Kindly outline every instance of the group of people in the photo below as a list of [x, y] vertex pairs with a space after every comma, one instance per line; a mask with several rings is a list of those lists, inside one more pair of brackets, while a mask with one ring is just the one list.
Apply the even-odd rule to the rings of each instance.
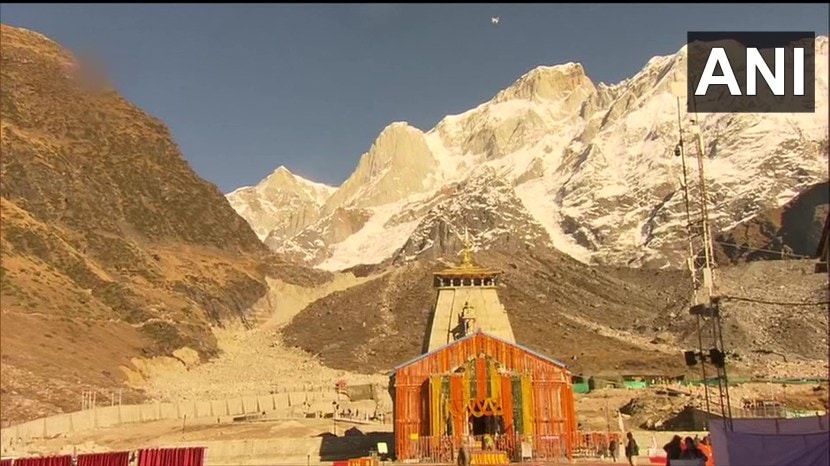
[[[701, 466], [714, 466], [710, 439], [708, 435], [701, 440], [698, 436], [682, 438], [676, 434], [663, 448], [666, 453], [667, 461], [666, 466], [672, 466], [672, 460], [698, 460]], [[623, 451], [630, 466], [635, 466], [635, 462], [640, 453], [638, 445], [631, 432], [627, 432]], [[459, 466], [468, 466], [471, 458], [467, 445], [463, 443], [459, 451], [458, 462]], [[616, 438], [610, 441], [608, 448], [612, 461], [616, 463], [619, 446]], [[485, 440], [485, 449], [492, 449], [492, 447], [488, 448]]]
[[[713, 466], [714, 464], [710, 440], [708, 435], [701, 440], [697, 435], [695, 438], [687, 437], [683, 440], [679, 435], [675, 435], [670, 442], [666, 444], [663, 448], [666, 453], [667, 461], [666, 466], [672, 466], [672, 460], [698, 460], [700, 466]], [[636, 457], [639, 456], [639, 447], [631, 432], [628, 432], [626, 437], [625, 454], [627, 460], [630, 466], [634, 466]], [[619, 446], [616, 439], [612, 439], [609, 444], [608, 450], [613, 462], [617, 461], [618, 450]]]
[[683, 440], [679, 435], [675, 435], [670, 442], [666, 444], [663, 448], [667, 456], [667, 466], [672, 466], [672, 460], [697, 460], [701, 466], [705, 465], [710, 466], [714, 464], [709, 435], [701, 439], [697, 435], [695, 438], [687, 437]]
[[357, 409], [353, 410], [350, 408], [343, 410], [338, 410], [337, 417], [344, 419], [368, 420], [369, 416], [368, 412], [364, 411], [362, 418], [360, 411]]

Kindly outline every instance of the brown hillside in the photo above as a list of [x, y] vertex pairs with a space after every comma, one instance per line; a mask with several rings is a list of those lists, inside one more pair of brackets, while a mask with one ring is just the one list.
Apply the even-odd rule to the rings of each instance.
[[[630, 374], [699, 376], [698, 371], [685, 368], [681, 351], [698, 348], [694, 319], [688, 315], [689, 281], [687, 271], [589, 267], [554, 251], [541, 248], [524, 250], [496, 248], [477, 254], [477, 263], [505, 271], [499, 295], [509, 315], [517, 342], [560, 360], [576, 374], [624, 375]], [[769, 302], [806, 303], [796, 306], [723, 299], [724, 333], [733, 376], [790, 377], [817, 376], [826, 370], [827, 332], [826, 305], [805, 305], [826, 301], [827, 277], [813, 272], [814, 261], [761, 261], [727, 267], [718, 271], [719, 295], [734, 298], [752, 298]], [[318, 354], [330, 367], [365, 372], [386, 371], [421, 353], [436, 295], [430, 274], [446, 264], [424, 260], [391, 267], [391, 273], [312, 303], [283, 330], [286, 342]], [[355, 268], [355, 273], [376, 273], [382, 266]]]
[[830, 203], [830, 183], [825, 182], [810, 186], [789, 202], [780, 208], [771, 208], [762, 212], [757, 216], [727, 232], [717, 235], [716, 239], [719, 243], [715, 245], [716, 259], [718, 263], [737, 263], [758, 260], [773, 260], [791, 257], [781, 255], [781, 250], [786, 254], [813, 258], [818, 245]]
[[[666, 372], [682, 371], [682, 360], [677, 354], [658, 351], [648, 343], [651, 336], [662, 329], [654, 327], [657, 317], [681, 310], [685, 303], [687, 281], [680, 272], [634, 271], [625, 280], [586, 266], [550, 250], [501, 252], [489, 250], [476, 257], [479, 264], [502, 269], [505, 273], [499, 295], [509, 314], [517, 342], [562, 360], [575, 372], [606, 370], [632, 370], [645, 369]], [[312, 304], [296, 317], [284, 331], [286, 342], [321, 355], [326, 364], [336, 368], [368, 372], [387, 370], [421, 353], [435, 297], [431, 277], [432, 272], [443, 267], [439, 261], [421, 261], [393, 267], [391, 273], [343, 292], [332, 294]], [[620, 330], [627, 330], [640, 339], [615, 335]]]
[[[36, 33], [3, 25], [0, 29], [0, 83], [2, 207], [2, 288], [2, 351], [2, 421], [18, 421], [60, 411], [80, 409], [81, 390], [120, 387], [124, 377], [121, 366], [129, 366], [131, 357], [169, 354], [183, 345], [195, 348], [203, 359], [217, 354], [217, 347], [209, 326], [233, 320], [245, 320], [247, 308], [266, 292], [262, 262], [264, 247], [215, 186], [199, 178], [186, 163], [165, 126], [119, 96], [102, 82], [88, 79], [92, 74], [57, 44]], [[127, 392], [125, 402], [141, 394]]]

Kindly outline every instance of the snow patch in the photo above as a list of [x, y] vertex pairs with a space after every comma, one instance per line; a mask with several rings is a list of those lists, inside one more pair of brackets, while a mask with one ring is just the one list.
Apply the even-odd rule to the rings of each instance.
[[396, 214], [401, 212], [404, 203], [396, 203], [372, 209], [373, 215], [363, 228], [342, 242], [334, 245], [331, 251], [332, 255], [325, 261], [316, 267], [320, 269], [330, 271], [337, 271], [363, 264], [374, 264], [379, 263], [388, 258], [403, 245], [419, 224], [418, 220], [402, 223], [391, 228], [386, 228], [386, 223]]
[[592, 252], [580, 245], [571, 237], [565, 234], [561, 228], [559, 210], [548, 191], [543, 180], [535, 180], [523, 184], [515, 188], [516, 193], [529, 213], [541, 224], [553, 242], [553, 247], [579, 261], [587, 264], [591, 262]]

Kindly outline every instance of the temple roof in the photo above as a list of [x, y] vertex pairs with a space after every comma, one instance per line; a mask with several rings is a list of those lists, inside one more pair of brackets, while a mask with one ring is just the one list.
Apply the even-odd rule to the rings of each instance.
[[462, 259], [459, 265], [447, 268], [433, 273], [436, 276], [494, 276], [503, 273], [500, 270], [477, 266], [473, 260], [472, 247], [472, 243], [469, 238], [469, 235], [465, 228], [464, 246], [462, 253]]
[[386, 374], [391, 377], [401, 369], [433, 355], [437, 353], [445, 350], [450, 347], [460, 344], [461, 342], [475, 338], [487, 338], [502, 342], [507, 344], [555, 365], [562, 368], [568, 368], [565, 364], [557, 360], [517, 343], [508, 341], [486, 332], [480, 330], [472, 334], [460, 338], [440, 347], [411, 359], [394, 367], [394, 368]]

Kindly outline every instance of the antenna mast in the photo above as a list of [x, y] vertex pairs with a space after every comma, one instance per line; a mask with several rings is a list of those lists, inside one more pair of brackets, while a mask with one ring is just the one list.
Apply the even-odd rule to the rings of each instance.
[[[686, 150], [681, 111], [681, 97], [687, 94], [686, 83], [677, 83], [673, 91], [677, 97], [677, 109], [679, 140], [675, 150], [675, 155], [680, 156], [683, 169], [683, 183], [688, 249], [687, 264], [691, 275], [692, 291], [690, 315], [696, 315], [699, 350], [697, 355], [700, 359], [708, 423], [708, 417], [711, 412], [706, 366], [707, 359], [716, 368], [719, 399], [720, 415], [731, 430], [731, 408], [728, 390], [728, 381], [726, 371], [719, 299], [716, 295], [714, 250], [710, 224], [704, 165], [705, 151], [696, 112], [691, 122], [690, 132], [693, 137], [696, 151], [698, 172], [697, 195], [697, 206], [692, 207], [693, 196], [688, 182], [686, 162]], [[698, 256], [701, 250], [703, 254], [702, 262]], [[708, 344], [704, 346], [704, 335], [706, 335]]]

